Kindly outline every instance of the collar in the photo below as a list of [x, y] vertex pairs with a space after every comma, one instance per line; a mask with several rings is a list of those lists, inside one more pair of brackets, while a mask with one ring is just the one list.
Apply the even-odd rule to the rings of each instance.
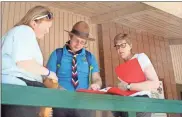
[[[64, 45], [63, 50], [64, 54], [68, 56], [73, 56], [68, 50], [66, 46], [67, 45]], [[85, 48], [81, 49], [83, 50], [78, 54], [78, 56], [82, 55], [86, 55]]]

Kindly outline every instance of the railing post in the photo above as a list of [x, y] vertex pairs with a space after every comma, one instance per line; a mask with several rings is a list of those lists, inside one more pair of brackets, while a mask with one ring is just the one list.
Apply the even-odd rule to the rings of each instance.
[[128, 112], [128, 117], [136, 117], [136, 112]]

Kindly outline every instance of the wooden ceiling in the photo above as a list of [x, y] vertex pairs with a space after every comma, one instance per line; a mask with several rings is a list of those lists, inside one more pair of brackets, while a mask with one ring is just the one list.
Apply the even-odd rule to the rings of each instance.
[[143, 11], [136, 13], [132, 14], [123, 16], [122, 18], [119, 18], [115, 20], [114, 21], [123, 25], [125, 25], [129, 27], [141, 30], [147, 31], [159, 36], [162, 36], [169, 39], [182, 39], [182, 19], [176, 17], [166, 13], [159, 10], [145, 10], [147, 11]]
[[166, 12], [174, 15], [180, 18], [182, 18], [182, 2], [178, 2], [180, 1], [176, 2], [141, 2], [143, 3], [159, 9]]
[[129, 7], [134, 5], [138, 3], [136, 2], [62, 2], [58, 1], [60, 2], [43, 2], [46, 4], [50, 6], [53, 6], [57, 8], [71, 11], [75, 13], [76, 13], [86, 16], [90, 17], [95, 16], [96, 16], [110, 12], [116, 11], [120, 9]]
[[97, 24], [108, 22], [115, 22], [129, 27], [143, 31], [146, 31], [159, 36], [162, 36], [168, 39], [182, 39], [182, 19], [173, 15], [150, 6], [140, 2], [44, 2], [44, 4], [50, 6], [69, 11], [86, 16], [91, 18], [92, 23]]

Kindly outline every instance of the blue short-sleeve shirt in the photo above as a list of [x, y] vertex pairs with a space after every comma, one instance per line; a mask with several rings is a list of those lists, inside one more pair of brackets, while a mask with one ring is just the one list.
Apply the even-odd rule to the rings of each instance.
[[[63, 49], [62, 57], [61, 61], [61, 65], [58, 72], [57, 71], [58, 80], [59, 84], [64, 87], [64, 88], [68, 90], [73, 91], [75, 90], [71, 82], [72, 76], [72, 61], [73, 55], [67, 51], [66, 46], [64, 46]], [[77, 89], [82, 88], [87, 89], [89, 86], [89, 65], [87, 61], [85, 49], [83, 49], [81, 53], [78, 55], [77, 56], [77, 68], [79, 84], [77, 88]], [[47, 68], [51, 71], [55, 72], [56, 74], [57, 58], [56, 51], [57, 50], [53, 51], [49, 59], [47, 64]], [[97, 62], [94, 55], [92, 53], [91, 55], [91, 63], [90, 63], [93, 68], [91, 72], [91, 73], [98, 72], [99, 72], [99, 70]]]
[[43, 57], [39, 46], [37, 41], [35, 33], [31, 27], [26, 25], [18, 25], [20, 26], [16, 26], [9, 30], [2, 38], [2, 43], [1, 47], [2, 51], [2, 83], [15, 84], [21, 85], [21, 84], [25, 85], [25, 83], [19, 79], [16, 78], [18, 77], [22, 77], [27, 80], [34, 81], [42, 82], [42, 77], [41, 75], [32, 73], [25, 70], [19, 67], [18, 67], [16, 63], [21, 61], [30, 60], [34, 59], [38, 64], [43, 65]]

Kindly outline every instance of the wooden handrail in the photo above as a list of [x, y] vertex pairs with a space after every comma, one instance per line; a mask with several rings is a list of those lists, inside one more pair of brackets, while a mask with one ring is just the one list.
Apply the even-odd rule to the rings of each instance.
[[121, 111], [138, 112], [145, 112], [166, 113], [182, 113], [182, 101], [176, 100], [153, 99], [138, 97], [127, 97], [112, 95], [95, 94], [81, 93], [51, 89], [34, 87], [24, 86], [12, 85], [6, 84], [2, 84], [2, 104], [24, 105], [35, 106], [57, 107], [84, 109], [99, 110]]

